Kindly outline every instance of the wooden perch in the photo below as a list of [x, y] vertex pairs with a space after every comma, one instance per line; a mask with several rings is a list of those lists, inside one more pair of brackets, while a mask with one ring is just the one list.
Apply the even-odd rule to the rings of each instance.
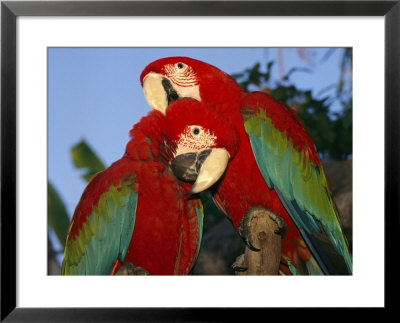
[[[236, 275], [278, 275], [281, 256], [281, 244], [282, 236], [286, 227], [284, 220], [273, 212], [267, 209], [260, 207], [252, 207], [246, 214], [247, 219], [246, 224], [247, 228], [244, 229], [249, 233], [248, 241], [256, 248], [261, 250], [257, 251], [253, 251], [246, 246], [245, 253], [238, 257], [233, 265]], [[236, 271], [241, 269], [245, 271]]]

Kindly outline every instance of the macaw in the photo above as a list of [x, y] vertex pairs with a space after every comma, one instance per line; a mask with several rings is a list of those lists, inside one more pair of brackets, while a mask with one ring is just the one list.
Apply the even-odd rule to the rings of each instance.
[[[250, 249], [257, 250], [251, 244], [249, 235], [244, 228], [249, 221], [247, 212], [250, 208], [260, 206], [275, 212], [286, 226], [286, 231], [282, 240], [281, 274], [298, 274], [352, 275], [352, 259], [346, 238], [343, 233], [338, 214], [318, 153], [302, 122], [293, 110], [264, 93], [259, 91], [250, 93], [244, 92], [232, 77], [215, 67], [201, 61], [186, 57], [169, 57], [156, 60], [145, 67], [140, 76], [140, 80], [148, 103], [154, 109], [165, 113], [172, 102], [184, 97], [195, 99], [211, 106], [234, 125], [240, 139], [240, 147], [235, 157], [230, 163], [222, 180], [214, 191], [215, 202], [230, 219], [236, 229]], [[194, 188], [191, 193], [197, 193]]]
[[[69, 227], [62, 268], [62, 275], [104, 275], [126, 273], [140, 275], [184, 275], [189, 273], [198, 255], [202, 235], [203, 209], [200, 201], [187, 195], [190, 185], [176, 179], [171, 170], [171, 163], [176, 155], [181, 153], [182, 143], [186, 143], [185, 153], [189, 144], [197, 163], [196, 176], [208, 179], [209, 185], [205, 189], [214, 184], [223, 173], [229, 160], [229, 154], [225, 149], [218, 149], [217, 132], [209, 132], [206, 127], [215, 128], [208, 120], [217, 119], [208, 117], [202, 104], [194, 100], [183, 100], [171, 105], [170, 111], [165, 115], [157, 111], [152, 111], [132, 127], [124, 155], [105, 170], [94, 175], [84, 191], [75, 211]], [[235, 144], [235, 140], [229, 135], [226, 140], [228, 148]], [[201, 155], [196, 154], [196, 145], [203, 151]], [[210, 173], [215, 174], [213, 179], [206, 175]], [[191, 120], [197, 121], [191, 125], [186, 122]], [[215, 165], [221, 162], [220, 171]], [[222, 128], [226, 134], [233, 133]], [[223, 119], [218, 122], [223, 125]], [[183, 114], [189, 117], [182, 118]]]

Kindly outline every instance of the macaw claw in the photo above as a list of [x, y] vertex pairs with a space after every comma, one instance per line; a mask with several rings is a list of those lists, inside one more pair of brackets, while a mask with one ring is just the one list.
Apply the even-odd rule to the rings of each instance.
[[250, 241], [246, 241], [245, 239], [246, 246], [251, 250], [255, 252], [258, 252], [262, 249], [257, 248], [252, 245]]
[[286, 231], [286, 223], [284, 219], [275, 213], [273, 212], [269, 212], [269, 216], [271, 220], [272, 220], [277, 224], [278, 228], [279, 229], [274, 230], [274, 234], [275, 233], [282, 236], [283, 237]]
[[115, 275], [149, 275], [149, 273], [141, 267], [135, 266], [131, 263], [125, 263], [125, 264], [118, 268], [117, 273], [116, 271]]
[[232, 264], [232, 269], [237, 272], [243, 272], [247, 271], [248, 268], [246, 267], [234, 266], [236, 265]]
[[253, 241], [252, 235], [250, 227], [250, 223], [252, 218], [251, 209], [250, 210], [246, 212], [241, 221], [239, 225], [239, 233], [244, 242], [249, 249], [255, 252], [257, 252], [261, 250], [261, 249], [254, 247], [252, 243]]
[[243, 254], [239, 256], [238, 256], [235, 261], [231, 266], [234, 271], [237, 272], [243, 272], [247, 271], [248, 267], [245, 267], [245, 255]]

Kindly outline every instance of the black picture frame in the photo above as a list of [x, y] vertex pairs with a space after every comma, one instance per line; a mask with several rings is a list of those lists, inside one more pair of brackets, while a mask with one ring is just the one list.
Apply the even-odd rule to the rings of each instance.
[[399, 152], [400, 64], [400, 0], [390, 1], [379, 1], [60, 1], [2, 1], [1, 6], [1, 321], [10, 322], [84, 322], [88, 321], [111, 322], [142, 321], [235, 321], [241, 319], [247, 321], [250, 310], [252, 318], [264, 309], [224, 308], [207, 309], [203, 308], [70, 308], [16, 308], [16, 245], [17, 241], [16, 232], [16, 83], [16, 19], [20, 16], [384, 16], [385, 22], [385, 250], [385, 309], [391, 308], [389, 289], [394, 286], [393, 282], [387, 283], [389, 274], [391, 278], [397, 274], [390, 275], [391, 265], [391, 255], [398, 254], [398, 249], [388, 239], [399, 234]]

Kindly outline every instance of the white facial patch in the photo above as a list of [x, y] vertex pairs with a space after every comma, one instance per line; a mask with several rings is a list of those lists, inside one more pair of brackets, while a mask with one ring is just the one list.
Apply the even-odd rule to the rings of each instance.
[[199, 85], [196, 75], [191, 67], [183, 63], [178, 63], [174, 64], [169, 64], [164, 67], [164, 71], [167, 77], [173, 85], [174, 90], [175, 90], [180, 98], [191, 98], [196, 100], [201, 101]]
[[200, 92], [199, 87], [199, 85], [195, 85], [188, 87], [181, 87], [177, 85], [174, 85], [174, 89], [175, 89], [177, 93], [180, 98], [191, 98], [201, 102]]
[[175, 156], [186, 153], [191, 152], [198, 152], [203, 150], [212, 148], [216, 146], [216, 141], [217, 137], [208, 130], [200, 126], [195, 125], [191, 125], [186, 127], [184, 131], [179, 138], [177, 142], [177, 148]]

